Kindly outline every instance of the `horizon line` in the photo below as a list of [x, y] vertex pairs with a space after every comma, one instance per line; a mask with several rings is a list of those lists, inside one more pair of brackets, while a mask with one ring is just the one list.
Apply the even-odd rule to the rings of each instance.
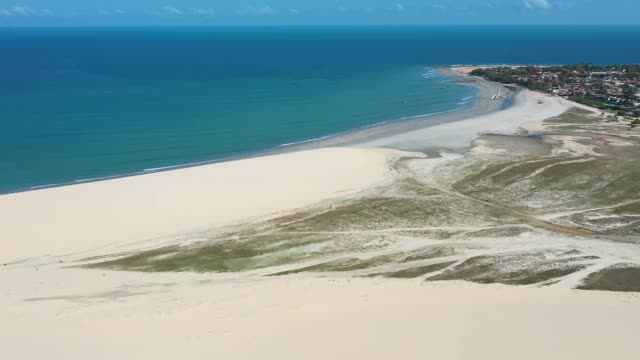
[[90, 25], [82, 24], [75, 25], [71, 24], [59, 25], [6, 25], [0, 24], [0, 29], [19, 28], [274, 28], [293, 27], [298, 28], [313, 27], [340, 28], [351, 27], [355, 28], [374, 27], [476, 27], [575, 27], [610, 27], [614, 26], [625, 27], [640, 27], [640, 24], [613, 23], [585, 24], [457, 24], [453, 23], [451, 24], [151, 24], [147, 25], [125, 24], [120, 25], [116, 24], [103, 25], [97, 24]]

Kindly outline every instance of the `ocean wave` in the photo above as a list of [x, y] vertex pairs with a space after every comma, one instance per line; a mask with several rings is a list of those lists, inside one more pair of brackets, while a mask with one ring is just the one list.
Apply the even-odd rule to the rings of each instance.
[[423, 114], [419, 115], [403, 117], [398, 120], [407, 120], [421, 118], [435, 116], [444, 114], [461, 110], [465, 109], [464, 105], [461, 107], [455, 108], [451, 110], [444, 111], [432, 113]]
[[112, 179], [118, 177], [116, 176], [106, 176], [104, 177], [91, 178], [74, 180], [73, 183], [78, 183], [93, 182], [103, 180]]
[[173, 169], [177, 169], [183, 167], [191, 166], [193, 165], [197, 165], [197, 163], [193, 164], [175, 165], [174, 165], [162, 167], [152, 168], [145, 169], [141, 172], [139, 172], [140, 174], [145, 173], [151, 172], [155, 172]]
[[209, 160], [197, 162], [187, 163], [183, 164], [166, 166], [162, 167], [144, 169], [144, 170], [136, 174], [140, 174], [165, 171], [167, 170], [185, 168], [216, 163], [223, 162], [229, 160], [235, 159], [235, 157], [224, 157], [226, 158], [221, 158], [213, 160]]
[[58, 183], [56, 183], [52, 184], [40, 185], [30, 187], [30, 189], [34, 189], [32, 190], [47, 188], [60, 186], [62, 184]]
[[288, 146], [295, 145], [317, 141], [329, 138], [333, 136], [334, 135], [327, 135], [329, 136], [325, 136], [317, 138], [295, 142], [287, 143], [278, 145], [277, 147], [284, 147]]
[[437, 71], [435, 69], [431, 68], [425, 68], [426, 71], [422, 74], [421, 73], [421, 77], [426, 78], [424, 79], [429, 79], [437, 77], [439, 75]]
[[383, 121], [381, 122], [380, 122], [364, 126], [364, 128], [368, 128], [377, 126], [385, 124], [389, 122], [390, 121]]

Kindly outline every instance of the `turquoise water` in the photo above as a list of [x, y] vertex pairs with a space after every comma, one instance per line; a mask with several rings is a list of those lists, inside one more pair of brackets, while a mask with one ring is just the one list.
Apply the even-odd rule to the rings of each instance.
[[602, 63], [640, 61], [640, 51], [636, 46], [623, 53], [606, 51], [626, 41], [640, 41], [639, 28], [505, 28], [218, 28], [184, 29], [158, 28], [138, 29], [0, 29], [0, 64], [6, 72], [0, 81], [0, 193], [53, 184], [59, 184], [251, 154], [286, 144], [310, 140], [386, 121], [456, 109], [471, 105], [475, 90], [452, 82], [428, 67], [434, 65], [465, 63], [563, 63], [583, 61]]

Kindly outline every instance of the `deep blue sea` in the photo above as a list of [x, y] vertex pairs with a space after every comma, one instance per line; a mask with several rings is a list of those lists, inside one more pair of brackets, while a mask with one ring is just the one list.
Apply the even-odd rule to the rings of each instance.
[[456, 84], [429, 68], [435, 65], [466, 64], [489, 64], [640, 63], [640, 27], [426, 27], [190, 28], [0, 28], [0, 194], [44, 185], [67, 183], [250, 154], [287, 144], [318, 138], [382, 122], [461, 108], [473, 103], [474, 89]]

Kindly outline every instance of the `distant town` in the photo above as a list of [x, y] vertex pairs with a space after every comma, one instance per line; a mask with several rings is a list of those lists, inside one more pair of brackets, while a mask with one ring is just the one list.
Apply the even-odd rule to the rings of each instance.
[[514, 84], [534, 90], [555, 94], [579, 103], [605, 110], [613, 111], [617, 116], [621, 116], [631, 120], [640, 118], [640, 65], [613, 65], [603, 66], [587, 64], [578, 64], [576, 65], [552, 66], [504, 66], [479, 68], [472, 71], [471, 75], [483, 77], [489, 80], [509, 84]]

